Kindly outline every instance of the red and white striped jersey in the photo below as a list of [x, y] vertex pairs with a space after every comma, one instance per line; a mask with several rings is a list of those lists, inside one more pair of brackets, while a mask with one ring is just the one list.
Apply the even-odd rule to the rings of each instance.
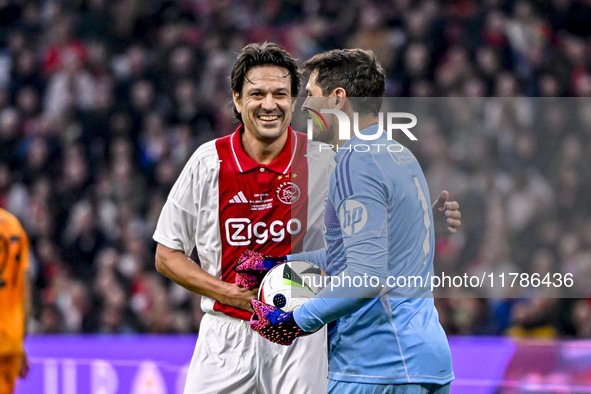
[[[335, 164], [332, 151], [325, 150], [320, 153], [320, 143], [308, 140], [306, 135], [289, 129], [287, 143], [278, 157], [270, 164], [259, 164], [247, 155], [241, 144], [242, 125], [232, 135], [214, 140], [204, 144], [193, 154], [172, 189], [164, 206], [153, 239], [159, 243], [170, 248], [182, 251], [189, 256], [195, 246], [203, 269], [210, 274], [232, 284], [235, 279], [233, 267], [244, 250], [249, 249], [273, 256], [278, 256], [324, 247], [322, 230], [324, 203], [328, 188], [328, 181]], [[251, 313], [222, 304], [203, 296], [202, 307], [205, 312], [220, 312], [230, 316], [246, 320], [250, 319]]]

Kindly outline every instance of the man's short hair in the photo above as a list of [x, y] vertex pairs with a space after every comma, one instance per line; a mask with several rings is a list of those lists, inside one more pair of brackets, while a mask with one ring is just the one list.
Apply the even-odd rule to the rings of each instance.
[[324, 96], [328, 95], [338, 88], [343, 88], [347, 93], [348, 97], [357, 98], [351, 102], [353, 110], [360, 113], [366, 113], [370, 112], [376, 114], [380, 111], [385, 90], [385, 74], [383, 69], [372, 52], [361, 49], [336, 49], [315, 55], [304, 63], [304, 67], [308, 75], [317, 69], [316, 83], [321, 89]]
[[[258, 66], [277, 66], [286, 68], [289, 71], [286, 77], [291, 76], [291, 97], [298, 97], [301, 81], [300, 72], [295, 60], [290, 54], [275, 43], [266, 42], [262, 44], [251, 43], [243, 48], [236, 62], [233, 67], [230, 78], [231, 91], [241, 94], [246, 74], [252, 68]], [[242, 121], [241, 115], [233, 105], [234, 114], [241, 123]]]

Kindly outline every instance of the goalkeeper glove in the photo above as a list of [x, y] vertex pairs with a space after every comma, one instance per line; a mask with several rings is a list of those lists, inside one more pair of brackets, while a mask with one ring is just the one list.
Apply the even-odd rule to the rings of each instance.
[[261, 336], [270, 341], [282, 345], [291, 345], [294, 339], [300, 336], [311, 334], [301, 329], [297, 324], [293, 316], [293, 312], [284, 312], [272, 306], [257, 300], [250, 300], [254, 313], [250, 320], [250, 325], [251, 329], [258, 332]]
[[238, 286], [250, 290], [259, 286], [263, 278], [269, 270], [287, 260], [287, 256], [277, 257], [273, 258], [251, 250], [247, 250], [242, 253], [234, 268], [236, 275], [235, 282]]

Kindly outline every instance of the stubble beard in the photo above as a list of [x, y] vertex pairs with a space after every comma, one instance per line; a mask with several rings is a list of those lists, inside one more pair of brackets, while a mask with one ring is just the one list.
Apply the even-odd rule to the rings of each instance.
[[320, 142], [328, 144], [335, 145], [338, 141], [338, 133], [336, 129], [331, 122], [327, 122], [328, 129], [322, 129], [318, 132], [314, 134], [314, 140]]

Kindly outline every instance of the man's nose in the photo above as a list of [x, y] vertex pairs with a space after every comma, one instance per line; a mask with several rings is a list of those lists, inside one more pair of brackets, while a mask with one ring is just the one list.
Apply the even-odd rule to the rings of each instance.
[[272, 94], [268, 94], [263, 98], [262, 107], [263, 109], [267, 111], [271, 111], [275, 109], [276, 107], [276, 103], [274, 98]]
[[306, 108], [308, 107], [307, 103], [308, 104], [309, 97], [307, 96], [304, 101], [300, 109], [302, 112], [306, 112]]

